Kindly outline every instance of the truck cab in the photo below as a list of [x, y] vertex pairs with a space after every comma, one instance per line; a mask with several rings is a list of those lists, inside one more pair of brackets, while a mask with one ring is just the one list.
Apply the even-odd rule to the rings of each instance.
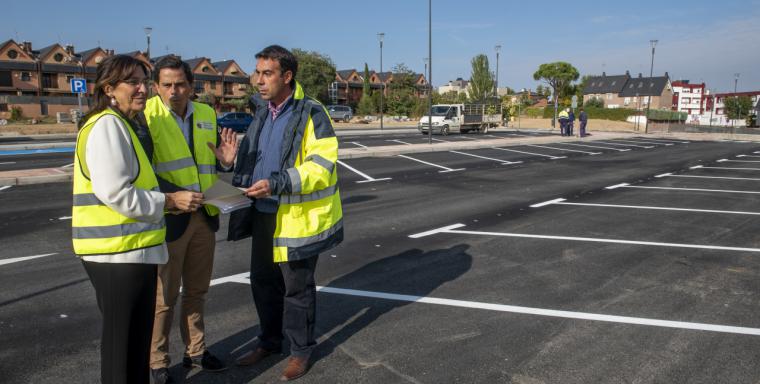
[[[463, 108], [463, 104], [440, 104], [432, 106], [432, 129], [433, 133], [438, 133], [442, 135], [448, 135], [451, 131], [459, 132], [461, 124]], [[430, 126], [430, 116], [426, 115], [421, 117], [418, 123], [418, 129], [421, 133], [426, 134]]]

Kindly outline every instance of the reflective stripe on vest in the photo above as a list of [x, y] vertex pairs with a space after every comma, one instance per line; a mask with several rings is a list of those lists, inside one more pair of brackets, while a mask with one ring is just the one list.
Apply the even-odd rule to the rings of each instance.
[[[156, 171], [157, 175], [173, 184], [192, 191], [205, 192], [217, 179], [215, 154], [207, 147], [207, 142], [217, 144], [216, 116], [214, 110], [207, 105], [193, 102], [193, 112], [192, 116], [193, 130], [193, 138], [192, 149], [187, 145], [185, 138], [172, 113], [161, 100], [160, 96], [156, 96], [148, 100], [144, 113], [154, 145], [154, 153], [152, 161]], [[220, 212], [214, 206], [203, 206], [210, 215], [216, 215]]]
[[133, 186], [139, 189], [158, 191], [158, 183], [149, 161], [138, 139], [127, 121], [109, 108], [90, 117], [79, 133], [76, 144], [73, 183], [72, 238], [74, 250], [77, 255], [92, 255], [121, 253], [163, 244], [165, 237], [165, 228], [163, 219], [158, 223], [145, 223], [124, 216], [102, 203], [93, 192], [85, 157], [87, 140], [97, 120], [106, 115], [114, 116], [127, 126], [133, 149], [138, 161], [139, 169], [137, 179], [132, 182]]

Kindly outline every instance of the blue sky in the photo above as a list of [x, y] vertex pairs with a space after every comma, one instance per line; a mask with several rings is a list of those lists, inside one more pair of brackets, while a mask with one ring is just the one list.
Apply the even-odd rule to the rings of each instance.
[[[494, 46], [500, 43], [499, 85], [534, 89], [538, 84], [531, 76], [542, 62], [569, 61], [583, 74], [621, 74], [628, 70], [635, 76], [640, 72], [648, 76], [650, 64], [650, 39], [658, 39], [654, 68], [655, 75], [669, 72], [672, 79], [689, 79], [693, 82], [705, 81], [714, 92], [733, 91], [735, 73], [740, 73], [738, 90], [760, 90], [760, 0], [732, 1], [659, 1], [641, 0], [624, 2], [574, 1], [463, 1], [433, 0], [433, 84], [437, 86], [459, 77], [470, 78], [470, 58], [482, 52], [490, 57], [492, 71], [496, 66]], [[327, 1], [151, 1], [108, 2], [83, 0], [70, 2], [4, 0], [2, 7], [4, 16], [0, 28], [0, 41], [9, 38], [32, 41], [36, 49], [54, 43], [73, 44], [78, 51], [100, 46], [122, 52], [146, 48], [144, 25], [153, 27], [151, 50], [153, 55], [175, 53], [187, 58], [206, 56], [215, 61], [234, 58], [248, 73], [255, 67], [253, 54], [267, 45], [275, 43], [288, 47], [320, 52], [329, 56], [339, 69], [363, 69], [365, 61], [375, 70], [379, 70], [379, 45], [376, 34], [384, 31], [383, 68], [387, 71], [400, 62], [418, 72], [424, 71], [424, 58], [428, 56], [428, 2], [423, 0], [388, 0], [381, 2], [335, 0]]]

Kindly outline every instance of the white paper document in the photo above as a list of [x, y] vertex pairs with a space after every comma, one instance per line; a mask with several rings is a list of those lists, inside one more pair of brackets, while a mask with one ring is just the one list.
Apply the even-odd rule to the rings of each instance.
[[224, 214], [226, 214], [238, 209], [249, 207], [253, 201], [244, 194], [243, 190], [233, 186], [221, 180], [217, 180], [211, 187], [204, 192], [204, 204], [215, 206]]

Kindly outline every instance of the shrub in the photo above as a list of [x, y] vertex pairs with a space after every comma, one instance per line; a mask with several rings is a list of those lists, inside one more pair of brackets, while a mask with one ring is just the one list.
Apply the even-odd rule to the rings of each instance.
[[10, 120], [15, 121], [16, 121], [20, 120], [23, 116], [23, 111], [20, 107], [16, 106], [12, 107], [11, 106], [10, 116]]
[[595, 108], [604, 108], [604, 103], [603, 99], [595, 97], [592, 97], [584, 103], [584, 107]]

